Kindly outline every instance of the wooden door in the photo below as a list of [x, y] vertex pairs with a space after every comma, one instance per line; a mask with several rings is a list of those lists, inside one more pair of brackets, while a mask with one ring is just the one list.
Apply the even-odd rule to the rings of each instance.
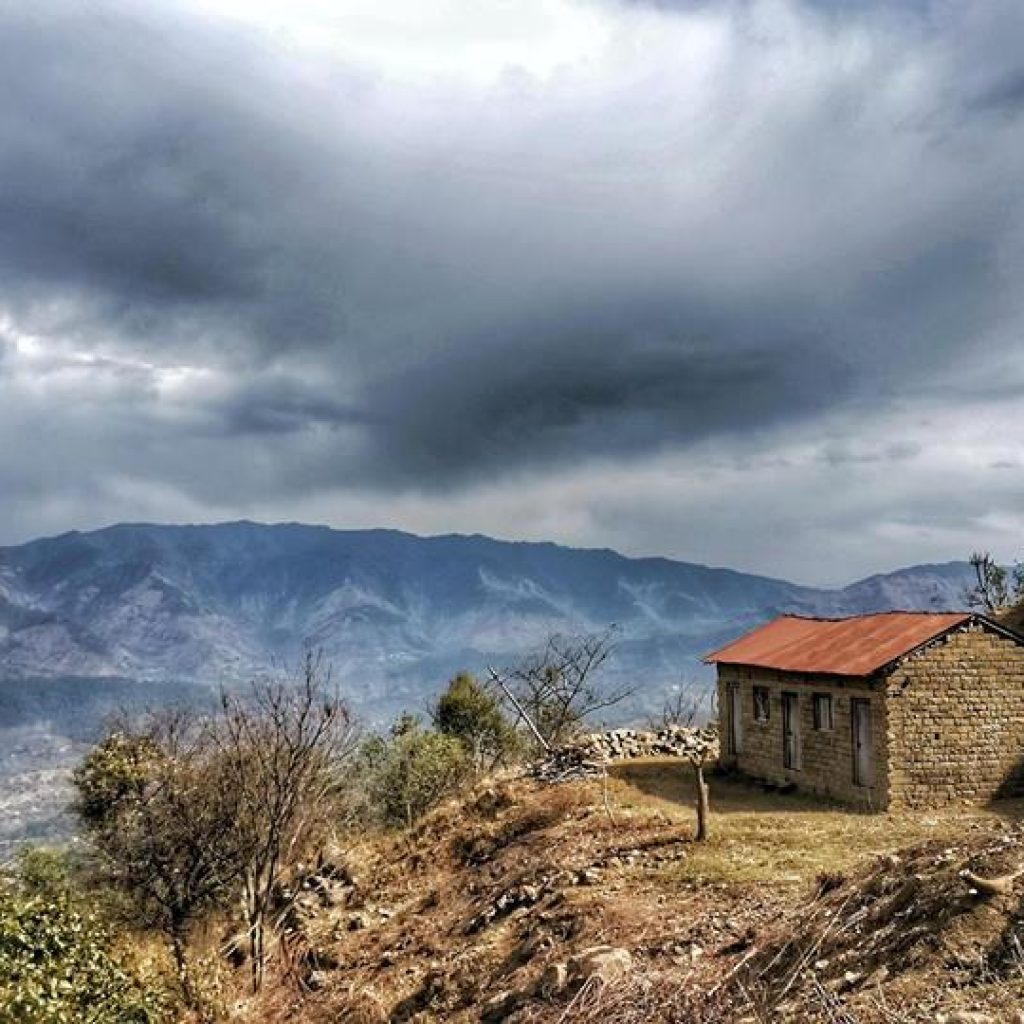
[[736, 683], [731, 683], [728, 688], [729, 708], [729, 754], [738, 755], [742, 752], [742, 732], [741, 717], [742, 707], [740, 686]]
[[853, 755], [853, 774], [855, 785], [870, 786], [873, 781], [873, 742], [871, 724], [871, 705], [868, 699], [852, 699], [851, 704]]
[[782, 693], [783, 743], [783, 763], [785, 768], [796, 770], [800, 769], [800, 735], [799, 696], [794, 693]]

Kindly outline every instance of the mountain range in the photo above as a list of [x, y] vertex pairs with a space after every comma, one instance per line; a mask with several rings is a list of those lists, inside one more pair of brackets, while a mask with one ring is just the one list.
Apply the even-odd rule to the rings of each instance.
[[628, 558], [610, 550], [581, 550], [545, 543], [505, 542], [478, 535], [421, 537], [390, 530], [343, 531], [297, 524], [267, 525], [241, 522], [204, 526], [119, 525], [89, 533], [74, 532], [0, 550], [0, 680], [34, 682], [62, 680], [131, 682], [158, 700], [161, 686], [230, 685], [295, 664], [305, 647], [321, 648], [355, 705], [372, 714], [421, 705], [453, 672], [515, 661], [553, 632], [576, 633], [616, 626], [618, 649], [607, 670], [639, 687], [639, 705], [656, 704], [667, 686], [701, 674], [700, 653], [780, 612], [839, 615], [893, 608], [942, 609], [961, 607], [970, 569], [964, 562], [918, 566], [863, 580], [841, 589], [811, 588], [756, 575], [659, 558]]

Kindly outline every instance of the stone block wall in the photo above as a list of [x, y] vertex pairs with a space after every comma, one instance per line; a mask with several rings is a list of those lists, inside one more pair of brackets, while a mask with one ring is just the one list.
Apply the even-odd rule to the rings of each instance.
[[982, 803], [996, 797], [1024, 794], [1024, 646], [976, 622], [902, 661], [886, 680], [891, 758], [890, 783], [894, 805], [917, 807], [963, 802]]
[[[887, 757], [888, 734], [886, 708], [881, 682], [865, 678], [845, 679], [839, 677], [793, 674], [742, 666], [718, 665], [718, 696], [722, 743], [722, 763], [733, 766], [752, 778], [780, 785], [795, 784], [799, 790], [822, 795], [878, 810], [888, 806]], [[866, 787], [854, 782], [852, 699], [869, 700], [873, 743], [872, 784]], [[801, 755], [798, 769], [784, 767], [782, 693], [797, 694]], [[729, 751], [731, 705], [727, 689], [732, 683], [740, 687], [742, 749], [737, 756]], [[832, 729], [815, 729], [813, 702], [815, 693], [832, 696]], [[765, 722], [754, 718], [754, 687], [768, 690], [768, 717]]]

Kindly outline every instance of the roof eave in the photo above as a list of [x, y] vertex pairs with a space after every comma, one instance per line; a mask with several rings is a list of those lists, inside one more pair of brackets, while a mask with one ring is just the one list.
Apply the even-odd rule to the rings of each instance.
[[1019, 644], [1024, 645], [1024, 636], [983, 614], [974, 612], [965, 614], [962, 620], [939, 631], [903, 653], [865, 672], [853, 673], [816, 669], [783, 668], [778, 666], [739, 661], [731, 661], [725, 658], [716, 658], [717, 651], [713, 651], [702, 659], [705, 664], [726, 665], [809, 676], [827, 676], [846, 679], [856, 679], [888, 674], [901, 662], [942, 639], [972, 623], [980, 622], [993, 631]]

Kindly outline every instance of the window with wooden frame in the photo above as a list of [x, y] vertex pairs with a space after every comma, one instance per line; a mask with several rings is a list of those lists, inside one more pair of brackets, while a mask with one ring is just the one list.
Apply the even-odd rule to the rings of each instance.
[[753, 717], [755, 722], [768, 722], [770, 717], [770, 692], [767, 687], [753, 686]]
[[815, 731], [832, 731], [834, 727], [833, 698], [831, 694], [824, 694], [818, 693], [813, 695], [813, 722]]

